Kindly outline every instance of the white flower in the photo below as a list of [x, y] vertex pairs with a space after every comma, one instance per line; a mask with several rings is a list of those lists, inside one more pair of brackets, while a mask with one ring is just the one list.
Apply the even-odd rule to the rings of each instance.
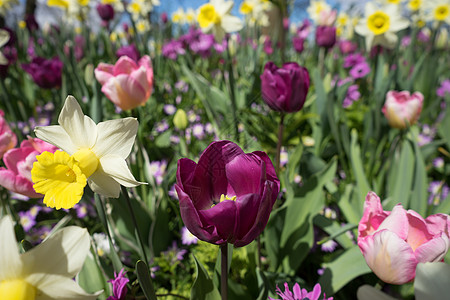
[[87, 230], [76, 226], [69, 226], [56, 232], [41, 244], [22, 254], [19, 253], [11, 217], [7, 216], [0, 219], [0, 267], [0, 299], [35, 300], [46, 300], [63, 299], [67, 300], [96, 299], [100, 293], [92, 295], [85, 292], [73, 279], [80, 271], [90, 247], [90, 239]]
[[381, 8], [377, 8], [374, 4], [370, 2], [366, 4], [365, 11], [365, 17], [361, 19], [355, 27], [355, 31], [360, 35], [365, 36], [366, 40], [366, 50], [369, 51], [374, 45], [381, 45], [387, 48], [392, 48], [396, 45], [398, 38], [396, 33], [401, 30], [406, 28], [409, 26], [409, 22], [401, 17], [397, 5], [391, 5]]
[[425, 15], [426, 21], [435, 22], [442, 22], [450, 25], [450, 0], [427, 0], [429, 1], [424, 1], [423, 6], [424, 12], [425, 10]]
[[215, 0], [210, 0], [210, 2], [201, 6], [198, 10], [197, 19], [199, 25], [203, 32], [208, 33], [212, 32], [214, 34], [216, 41], [222, 41], [225, 33], [229, 33], [233, 32], [238, 31], [242, 29], [243, 25], [242, 21], [237, 17], [231, 15], [230, 13], [234, 3], [233, 1]]
[[[0, 30], [0, 48], [4, 46], [9, 40], [10, 37], [8, 31], [1, 29]], [[3, 55], [1, 51], [0, 52], [0, 65], [4, 65], [8, 64], [8, 59]]]
[[118, 198], [120, 191], [120, 185], [128, 187], [133, 187], [144, 183], [136, 181], [128, 168], [125, 160], [130, 153], [134, 142], [138, 127], [138, 121], [134, 118], [128, 118], [111, 120], [95, 124], [92, 119], [84, 115], [76, 99], [72, 96], [68, 96], [63, 107], [58, 119], [59, 125], [55, 125], [35, 128], [35, 133], [37, 137], [58, 147], [73, 157], [77, 162], [83, 174], [87, 177], [87, 181], [92, 191], [105, 196]]
[[329, 5], [323, 0], [311, 0], [307, 10], [309, 17], [313, 20], [314, 24], [319, 24], [322, 15], [325, 14], [327, 15], [331, 13], [332, 10], [330, 5]]

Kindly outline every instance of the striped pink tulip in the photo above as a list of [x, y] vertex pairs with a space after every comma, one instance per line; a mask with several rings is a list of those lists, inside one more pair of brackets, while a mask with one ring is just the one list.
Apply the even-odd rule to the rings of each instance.
[[389, 91], [386, 96], [385, 104], [382, 109], [382, 111], [387, 119], [390, 126], [394, 128], [404, 129], [413, 124], [417, 121], [420, 115], [422, 109], [424, 97], [420, 92], [416, 92], [412, 94], [408, 91]]

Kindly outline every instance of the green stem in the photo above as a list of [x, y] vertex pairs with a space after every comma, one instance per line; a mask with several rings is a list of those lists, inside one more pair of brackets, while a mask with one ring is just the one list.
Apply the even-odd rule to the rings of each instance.
[[281, 112], [280, 119], [278, 130], [278, 139], [276, 151], [275, 169], [277, 174], [279, 175], [280, 165], [280, 156], [282, 144], [284, 128], [284, 120], [285, 114]]
[[228, 245], [226, 242], [225, 244], [220, 246], [221, 254], [221, 299], [223, 300], [227, 300], [228, 298]]
[[141, 249], [143, 258], [145, 263], [148, 265], [149, 261], [147, 257], [141, 234], [138, 226], [136, 217], [127, 191], [125, 187], [121, 185], [122, 193], [125, 198], [130, 211], [130, 214], [134, 225]]

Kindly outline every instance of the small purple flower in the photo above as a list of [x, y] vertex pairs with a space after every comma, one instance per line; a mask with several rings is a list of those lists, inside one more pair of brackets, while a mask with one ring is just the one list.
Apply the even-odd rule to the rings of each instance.
[[428, 204], [437, 205], [443, 200], [447, 198], [450, 189], [444, 181], [432, 181], [429, 185], [428, 189], [429, 195], [428, 200]]
[[117, 275], [115, 271], [114, 274], [114, 279], [109, 280], [108, 282], [112, 283], [113, 291], [113, 296], [108, 297], [107, 300], [124, 300], [126, 296], [128, 290], [126, 285], [129, 281], [129, 279], [125, 277], [126, 272], [125, 272], [123, 268], [122, 269]]
[[156, 125], [155, 123], [156, 130], [158, 133], [162, 133], [166, 131], [168, 128], [169, 130], [169, 125], [167, 121], [168, 120], [163, 119], [162, 121], [157, 123]]
[[22, 68], [29, 74], [30, 74], [34, 81], [39, 87], [47, 89], [55, 88], [61, 86], [61, 78], [62, 74], [63, 64], [57, 56], [51, 59], [46, 59], [42, 57], [34, 57], [31, 63], [27, 64], [22, 64]]
[[449, 94], [450, 96], [450, 79], [447, 79], [443, 81], [438, 89], [437, 88], [436, 94], [440, 97], [445, 97], [446, 94]]
[[442, 157], [438, 157], [433, 160], [433, 165], [434, 167], [439, 169], [444, 167], [444, 159]]
[[172, 60], [176, 60], [178, 55], [183, 55], [185, 54], [185, 50], [181, 41], [175, 40], [173, 40], [163, 45], [162, 50], [162, 54], [163, 56]]
[[[276, 291], [277, 293], [281, 298], [281, 300], [318, 300], [321, 295], [321, 287], [318, 283], [314, 286], [313, 291], [308, 293], [306, 289], [301, 289], [298, 283], [297, 283], [293, 286], [292, 293], [289, 289], [288, 283], [287, 282], [283, 285], [285, 286], [285, 290], [283, 293], [281, 290], [277, 285]], [[324, 293], [323, 300], [333, 300], [333, 297], [326, 298], [326, 296]], [[279, 300], [273, 298], [269, 297], [269, 300]]]
[[188, 92], [189, 88], [189, 87], [188, 83], [183, 80], [180, 80], [175, 83], [175, 88], [179, 90], [180, 92], [184, 93]]
[[149, 172], [149, 174], [155, 178], [155, 181], [157, 185], [159, 185], [163, 182], [166, 169], [167, 165], [167, 163], [164, 159], [163, 161], [154, 161], [150, 163], [148, 168]]
[[36, 223], [35, 216], [34, 216], [27, 211], [28, 212], [24, 212], [20, 211], [18, 214], [20, 219], [19, 221], [23, 228], [25, 232], [28, 232]]
[[198, 54], [202, 57], [204, 58], [209, 57], [211, 53], [210, 51], [213, 46], [215, 42], [214, 35], [210, 34], [208, 34], [200, 33], [197, 38], [197, 39], [193, 41], [190, 45], [190, 49], [196, 54]]
[[181, 230], [181, 240], [183, 245], [187, 245], [196, 244], [198, 243], [198, 238], [195, 236], [184, 226]]
[[192, 135], [199, 140], [201, 140], [205, 137], [205, 133], [203, 124], [197, 123], [192, 126]]
[[163, 109], [166, 114], [169, 115], [173, 115], [176, 111], [176, 107], [174, 105], [170, 104], [166, 104]]
[[330, 252], [330, 253], [334, 251], [338, 245], [335, 241], [331, 239], [326, 242], [322, 244], [321, 245], [321, 250], [325, 252]]
[[280, 166], [285, 166], [288, 162], [288, 154], [284, 147], [282, 147], [280, 153]]
[[364, 61], [353, 66], [349, 72], [350, 76], [355, 79], [361, 78], [365, 77], [369, 72], [370, 74], [370, 68], [368, 64]]
[[181, 261], [184, 259], [184, 255], [188, 252], [186, 249], [182, 249], [178, 248], [176, 241], [173, 241], [172, 245], [168, 248], [168, 250], [163, 252], [163, 255], [167, 256], [171, 261], [172, 264], [176, 263], [177, 261]]
[[343, 101], [343, 107], [346, 108], [352, 105], [354, 103], [352, 102], [358, 101], [360, 97], [360, 93], [357, 85], [352, 85], [348, 87], [347, 93], [345, 98]]
[[366, 61], [364, 57], [359, 53], [354, 53], [347, 55], [344, 59], [343, 67], [346, 68], [350, 68], [358, 64]]
[[127, 56], [134, 60], [134, 61], [138, 62], [140, 58], [140, 55], [135, 45], [133, 44], [129, 45], [127, 45], [123, 46], [116, 51], [116, 55], [118, 59], [119, 58], [123, 56]]
[[432, 142], [434, 138], [436, 133], [436, 129], [435, 128], [428, 125], [429, 124], [424, 124], [422, 127], [421, 133], [418, 136], [418, 140], [417, 142], [419, 146], [423, 146]]

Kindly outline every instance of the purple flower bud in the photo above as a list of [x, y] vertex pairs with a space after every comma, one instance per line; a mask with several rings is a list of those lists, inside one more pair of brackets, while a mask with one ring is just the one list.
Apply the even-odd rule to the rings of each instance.
[[116, 55], [118, 59], [119, 58], [122, 56], [127, 56], [137, 62], [140, 58], [140, 55], [135, 45], [133, 44], [129, 45], [123, 46], [116, 51]]
[[329, 48], [333, 47], [336, 42], [336, 28], [332, 26], [318, 26], [316, 29], [315, 35], [315, 39], [316, 43], [319, 47]]
[[307, 69], [298, 65], [296, 62], [285, 63], [282, 68], [278, 68], [273, 62], [269, 62], [265, 65], [263, 73], [261, 76], [261, 82], [262, 98], [272, 110], [283, 112], [294, 112], [298, 111], [303, 107], [310, 84], [309, 74]]
[[61, 78], [62, 74], [63, 64], [57, 56], [51, 59], [46, 59], [42, 57], [34, 57], [31, 63], [27, 64], [22, 64], [22, 68], [28, 73], [30, 74], [36, 84], [42, 88], [50, 89], [61, 86]]
[[99, 3], [96, 8], [98, 13], [100, 17], [103, 21], [108, 22], [114, 19], [114, 14], [115, 14], [113, 6], [109, 4], [105, 4]]

